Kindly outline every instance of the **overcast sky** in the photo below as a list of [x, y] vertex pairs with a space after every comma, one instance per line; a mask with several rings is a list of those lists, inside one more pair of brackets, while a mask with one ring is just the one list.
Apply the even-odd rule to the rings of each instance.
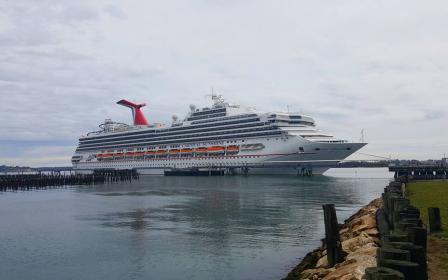
[[361, 152], [396, 158], [441, 158], [448, 149], [448, 1], [335, 1], [187, 0], [179, 1], [111, 1], [59, 0], [35, 1], [1, 0], [0, 12], [0, 164], [41, 166], [46, 165], [68, 165], [80, 135], [93, 130], [106, 118], [124, 122], [131, 122], [130, 110], [114, 104], [121, 98], [147, 103], [144, 112], [150, 122], [169, 122], [173, 113], [183, 117], [189, 104], [206, 105], [208, 101], [204, 98], [212, 86], [228, 100], [265, 111], [299, 111], [313, 116], [320, 128], [348, 140], [359, 141], [361, 128], [365, 130], [365, 140], [370, 143]]

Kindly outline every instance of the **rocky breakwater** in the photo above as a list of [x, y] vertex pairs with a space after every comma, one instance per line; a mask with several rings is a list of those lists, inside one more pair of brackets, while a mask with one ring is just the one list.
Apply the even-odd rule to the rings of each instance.
[[343, 261], [329, 268], [327, 257], [327, 252], [325, 242], [317, 249], [307, 254], [304, 258], [284, 279], [288, 280], [297, 279], [307, 279], [312, 280], [319, 279], [330, 280], [339, 279], [344, 280], [361, 279], [365, 272], [365, 268], [376, 266], [376, 254], [380, 241], [376, 221], [376, 212], [382, 205], [382, 199], [375, 199], [361, 209], [344, 222], [339, 228], [340, 241], [342, 246]]

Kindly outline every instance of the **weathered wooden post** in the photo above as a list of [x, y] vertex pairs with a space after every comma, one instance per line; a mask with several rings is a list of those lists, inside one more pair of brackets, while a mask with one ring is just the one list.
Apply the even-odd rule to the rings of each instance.
[[416, 245], [421, 246], [423, 247], [425, 252], [426, 252], [427, 244], [427, 229], [422, 227], [408, 227], [407, 230], [409, 241]]
[[410, 261], [411, 257], [410, 258], [410, 253], [408, 250], [398, 249], [390, 247], [379, 247], [377, 250], [377, 262], [380, 263], [382, 259], [388, 259], [399, 260]]
[[[420, 279], [424, 280], [427, 279], [427, 265], [426, 252], [423, 247], [409, 242], [389, 242], [384, 244], [384, 247], [405, 250], [409, 251], [410, 255], [410, 262], [416, 264], [417, 266], [409, 271], [402, 270], [397, 267], [392, 267], [382, 263], [384, 261], [390, 261], [388, 260], [379, 260], [379, 265], [389, 267], [400, 271], [405, 275], [405, 279]], [[409, 265], [404, 265], [409, 268]]]
[[406, 196], [406, 184], [404, 183], [402, 183], [401, 188], [401, 190], [403, 198], [407, 197]]
[[404, 275], [400, 272], [389, 268], [383, 267], [370, 267], [365, 269], [365, 279], [368, 280], [402, 280], [404, 279]]
[[400, 220], [399, 217], [400, 212], [407, 206], [411, 203], [410, 202], [408, 199], [402, 198], [396, 198], [394, 201], [391, 218], [393, 219], [390, 221], [393, 225], [393, 226], [395, 230], [397, 226], [396, 226]]
[[441, 226], [441, 222], [440, 209], [435, 207], [431, 207], [429, 208], [428, 209], [428, 213], [429, 221], [430, 233], [441, 231], [442, 227]]
[[386, 267], [400, 272], [404, 275], [404, 279], [409, 280], [417, 280], [422, 279], [418, 277], [418, 264], [413, 262], [400, 260], [383, 259], [382, 258], [378, 264], [378, 265], [382, 267]]
[[340, 241], [339, 228], [334, 204], [324, 204], [323, 206], [325, 227], [325, 238], [326, 244], [328, 265], [331, 267], [340, 262], [344, 259], [342, 250], [342, 246]]
[[381, 208], [377, 210], [376, 215], [376, 220], [377, 226], [381, 236], [383, 236], [389, 233], [390, 229], [390, 225], [387, 219], [387, 215], [384, 210], [385, 209]]

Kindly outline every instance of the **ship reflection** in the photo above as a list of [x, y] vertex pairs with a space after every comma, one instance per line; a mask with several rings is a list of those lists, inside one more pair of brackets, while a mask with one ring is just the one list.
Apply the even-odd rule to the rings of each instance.
[[[321, 205], [325, 203], [335, 203], [343, 217], [345, 211], [350, 211], [354, 205], [365, 203], [365, 195], [362, 188], [358, 188], [355, 181], [324, 177], [305, 178], [289, 177], [268, 177], [258, 176], [238, 177], [183, 178], [149, 178], [133, 183], [132, 191], [127, 191], [124, 185], [117, 186], [107, 192], [101, 194], [105, 197], [127, 196], [139, 198], [144, 197], [148, 200], [138, 202], [138, 208], [133, 208], [132, 200], [124, 207], [126, 211], [110, 212], [99, 218], [101, 225], [107, 227], [127, 227], [136, 232], [151, 231], [167, 231], [189, 237], [190, 241], [209, 244], [213, 243], [218, 247], [226, 247], [226, 243], [230, 241], [235, 244], [243, 243], [249, 246], [257, 246], [265, 242], [296, 242], [298, 235], [303, 235], [301, 231], [318, 232], [322, 220]], [[155, 207], [151, 201], [157, 202]], [[123, 192], [117, 192], [119, 188]]]

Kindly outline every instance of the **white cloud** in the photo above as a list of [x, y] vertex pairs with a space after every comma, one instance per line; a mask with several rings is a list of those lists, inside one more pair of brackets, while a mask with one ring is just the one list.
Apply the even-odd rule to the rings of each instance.
[[[149, 103], [145, 110], [151, 121], [169, 121], [172, 114], [182, 115], [190, 103], [204, 104], [204, 96], [212, 85], [229, 99], [264, 110], [285, 110], [287, 106], [313, 115], [322, 127], [344, 138], [358, 140], [361, 128], [365, 128], [368, 144], [364, 152], [398, 157], [439, 158], [447, 148], [442, 139], [448, 139], [447, 119], [448, 36], [446, 32], [448, 5], [445, 1], [433, 1], [430, 5], [417, 1], [204, 1], [146, 1], [142, 2], [104, 1], [47, 1], [36, 3], [32, 1], [10, 2], [0, 7], [0, 121], [0, 140], [59, 140], [69, 142], [93, 128], [106, 117], [129, 122], [129, 112], [113, 104], [119, 99], [126, 98]], [[9, 157], [8, 161], [23, 162], [24, 157]], [[61, 163], [56, 154], [45, 160]], [[67, 146], [67, 150], [74, 150], [75, 146]], [[6, 160], [0, 151], [0, 161]]]

